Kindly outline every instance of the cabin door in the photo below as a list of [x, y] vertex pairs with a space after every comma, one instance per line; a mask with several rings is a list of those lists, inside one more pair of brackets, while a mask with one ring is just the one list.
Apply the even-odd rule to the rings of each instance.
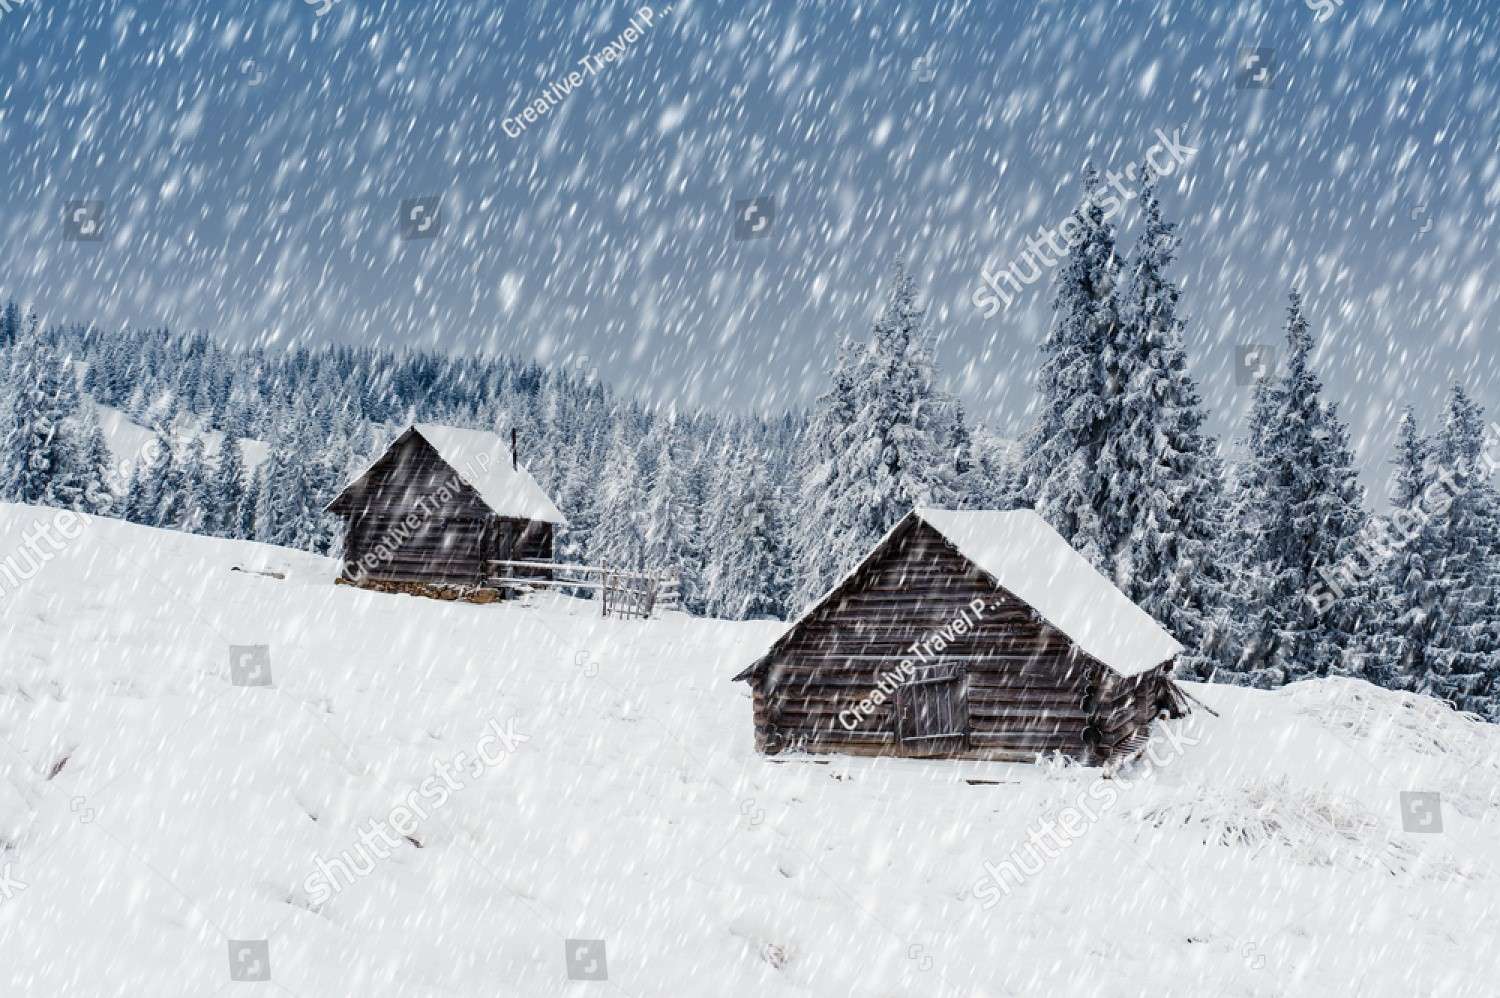
[[909, 756], [942, 756], [965, 749], [968, 721], [966, 676], [962, 665], [939, 665], [918, 669], [914, 678], [895, 690], [897, 732], [902, 754]]
[[521, 574], [514, 566], [490, 564], [494, 561], [506, 561], [513, 560], [515, 556], [515, 530], [512, 522], [492, 517], [486, 523], [480, 540], [480, 557], [484, 578], [514, 578]]
[[[494, 531], [493, 558], [500, 560], [514, 560], [516, 535], [515, 525], [509, 521], [501, 520], [495, 524]], [[515, 575], [513, 569], [507, 568], [501, 575]]]

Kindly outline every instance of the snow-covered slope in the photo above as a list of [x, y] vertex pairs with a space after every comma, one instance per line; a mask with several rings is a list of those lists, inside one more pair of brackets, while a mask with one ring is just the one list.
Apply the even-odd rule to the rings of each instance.
[[[754, 755], [747, 690], [727, 679], [761, 651], [779, 627], [694, 620], [599, 621], [591, 604], [465, 606], [331, 586], [332, 564], [304, 554], [95, 520], [74, 541], [32, 542], [47, 558], [31, 578], [0, 579], [0, 994], [201, 996], [239, 993], [229, 974], [268, 968], [279, 992], [301, 996], [840, 995], [1495, 995], [1500, 951], [1500, 737], [1442, 708], [1351, 682], [1304, 683], [1275, 693], [1190, 686], [1224, 716], [1194, 715], [1158, 741], [1161, 765], [1138, 765], [1103, 784], [1098, 770], [1020, 765], [841, 759], [770, 761]], [[0, 566], [57, 514], [0, 505]], [[603, 940], [608, 982], [569, 982], [566, 940]], [[270, 686], [235, 686], [260, 664], [232, 646], [268, 646]], [[1442, 832], [1403, 832], [1401, 792], [1438, 792], [1407, 805], [1418, 825], [1441, 815]], [[1012, 858], [1037, 871], [1003, 896], [991, 875]], [[334, 893], [318, 873], [348, 860], [368, 873]], [[430, 813], [414, 826], [392, 808], [415, 797]], [[406, 828], [388, 849], [370, 821]]]
[[[115, 462], [126, 462], [131, 469], [141, 462], [147, 446], [154, 436], [152, 430], [134, 421], [123, 411], [117, 408], [95, 403], [101, 425]], [[245, 438], [242, 442], [242, 451], [247, 472], [255, 469], [268, 455], [268, 447], [263, 441]], [[223, 433], [211, 430], [201, 433], [207, 455], [216, 455], [222, 443]]]

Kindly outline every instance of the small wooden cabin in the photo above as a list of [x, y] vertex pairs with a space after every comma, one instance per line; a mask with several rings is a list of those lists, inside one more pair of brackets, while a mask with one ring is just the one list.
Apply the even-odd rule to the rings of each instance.
[[514, 433], [510, 447], [495, 433], [428, 424], [413, 424], [329, 504], [326, 510], [342, 518], [345, 528], [342, 581], [385, 588], [391, 583], [467, 587], [479, 585], [492, 575], [491, 559], [552, 561], [555, 528], [567, 525], [562, 514], [516, 458]]
[[1032, 511], [955, 511], [918, 508], [891, 530], [850, 574], [794, 622], [761, 658], [736, 677], [752, 687], [756, 749], [769, 755], [791, 750], [819, 753], [1024, 760], [1055, 752], [1091, 765], [1143, 747], [1158, 713], [1185, 714], [1183, 695], [1169, 677], [1181, 646]]

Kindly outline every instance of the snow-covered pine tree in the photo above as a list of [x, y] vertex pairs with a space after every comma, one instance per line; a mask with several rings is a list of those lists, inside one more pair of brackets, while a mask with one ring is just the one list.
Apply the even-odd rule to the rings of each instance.
[[305, 465], [307, 502], [301, 548], [319, 553], [327, 553], [333, 550], [339, 525], [338, 519], [323, 512], [350, 476], [357, 471], [353, 448], [354, 426], [351, 414], [343, 407], [330, 416], [324, 416], [310, 423], [306, 431], [312, 435], [309, 444], [313, 456]]
[[[683, 577], [680, 589], [683, 608], [692, 613], [703, 613], [705, 604], [705, 574], [710, 550], [713, 545], [707, 529], [712, 459], [712, 436], [700, 436], [695, 432], [690, 442], [685, 444], [690, 450], [685, 476], [686, 502], [690, 507], [694, 526], [694, 534], [689, 560], [683, 569]], [[789, 551], [793, 535], [789, 532], [787, 541]]]
[[151, 526], [159, 526], [162, 508], [169, 501], [163, 492], [170, 479], [170, 470], [174, 462], [174, 443], [170, 429], [164, 425], [158, 425], [141, 461], [135, 466], [123, 503], [124, 517], [131, 522]]
[[952, 506], [956, 496], [953, 478], [954, 461], [948, 445], [958, 434], [947, 415], [952, 402], [937, 390], [932, 357], [922, 334], [927, 309], [918, 304], [915, 279], [898, 262], [886, 307], [876, 321], [871, 346], [859, 355], [855, 375], [857, 409], [852, 432], [853, 448], [845, 454], [847, 478], [855, 483], [851, 495], [865, 495], [872, 543], [918, 505]]
[[61, 423], [62, 456], [58, 471], [50, 483], [45, 500], [47, 504], [94, 514], [108, 513], [114, 501], [107, 485], [112, 459], [92, 400], [69, 401], [74, 412]]
[[1442, 620], [1428, 654], [1427, 671], [1419, 689], [1452, 702], [1458, 708], [1500, 721], [1500, 643], [1495, 610], [1500, 593], [1500, 501], [1492, 482], [1493, 455], [1487, 454], [1482, 410], [1459, 385], [1450, 394], [1444, 423], [1435, 442], [1434, 457], [1448, 500], [1434, 522], [1438, 547], [1434, 557], [1435, 603]]
[[785, 617], [791, 581], [785, 544], [786, 532], [782, 521], [785, 515], [784, 490], [770, 484], [764, 456], [749, 447], [737, 446], [733, 450], [718, 484], [720, 492], [715, 500], [713, 514], [716, 535], [720, 540], [707, 576], [706, 614], [736, 620]]
[[973, 435], [974, 469], [972, 475], [976, 487], [975, 500], [977, 508], [1005, 510], [1020, 508], [1025, 505], [1021, 478], [1020, 448], [1015, 441], [1001, 436], [985, 426], [979, 425]]
[[44, 505], [70, 509], [82, 509], [89, 476], [87, 456], [79, 446], [76, 429], [83, 405], [72, 363], [50, 351], [41, 360], [44, 383], [41, 390], [51, 396], [50, 413], [55, 430], [51, 437], [47, 458], [52, 470], [42, 501]]
[[227, 433], [221, 442], [211, 489], [214, 498], [210, 531], [217, 536], [229, 538], [242, 538], [244, 505], [246, 494], [245, 469], [242, 439]]
[[886, 302], [874, 324], [872, 341], [862, 350], [841, 350], [832, 390], [820, 400], [805, 438], [813, 449], [803, 467], [803, 495], [810, 497], [798, 546], [803, 553], [804, 574], [796, 590], [798, 606], [819, 597], [903, 517], [918, 505], [953, 505], [957, 500], [955, 442], [967, 442], [967, 430], [956, 427], [953, 402], [936, 388], [933, 362], [922, 331], [927, 310], [919, 304], [915, 281], [898, 262]]
[[302, 412], [295, 411], [292, 417], [277, 424], [266, 461], [262, 464], [255, 516], [256, 540], [288, 547], [301, 547], [304, 538], [307, 515], [311, 502], [306, 493], [308, 478], [305, 465], [308, 458], [304, 448]]
[[557, 501], [569, 522], [560, 539], [558, 551], [563, 561], [579, 563], [587, 562], [594, 547], [600, 519], [600, 490], [602, 471], [602, 447], [588, 441], [581, 441], [578, 452], [572, 455], [572, 460], [563, 477]]
[[1052, 306], [1054, 317], [1044, 340], [1037, 417], [1023, 444], [1023, 493], [1026, 501], [1100, 571], [1109, 572], [1109, 555], [1117, 545], [1119, 526], [1111, 530], [1111, 512], [1103, 506], [1109, 493], [1101, 462], [1101, 449], [1106, 436], [1111, 387], [1106, 381], [1105, 356], [1118, 323], [1116, 291], [1119, 268], [1113, 227], [1104, 214], [1100, 176], [1090, 163], [1084, 166], [1084, 200], [1070, 218], [1076, 234], [1068, 239], [1071, 249], [1058, 275]]
[[22, 336], [24, 326], [20, 306], [13, 300], [8, 300], [0, 314], [0, 348], [10, 347]]
[[957, 396], [945, 398], [946, 405], [940, 405], [941, 421], [940, 437], [942, 452], [948, 464], [946, 472], [949, 482], [947, 504], [955, 508], [976, 509], [989, 508], [985, 499], [989, 484], [982, 480], [976, 458], [973, 437], [964, 405]]
[[707, 445], [708, 457], [706, 461], [707, 493], [703, 515], [703, 535], [707, 541], [704, 553], [703, 586], [703, 613], [711, 615], [720, 607], [732, 602], [732, 569], [727, 539], [741, 518], [748, 483], [742, 479], [741, 443], [730, 433], [723, 433]]
[[1288, 360], [1284, 376], [1258, 384], [1247, 443], [1249, 454], [1236, 473], [1236, 513], [1245, 532], [1244, 567], [1238, 578], [1233, 617], [1240, 623], [1239, 656], [1228, 672], [1237, 680], [1266, 688], [1308, 676], [1323, 676], [1346, 669], [1345, 655], [1359, 651], [1358, 637], [1372, 615], [1363, 565], [1371, 556], [1363, 533], [1367, 517], [1346, 430], [1310, 363], [1314, 342], [1302, 312], [1301, 295], [1291, 292], [1287, 324]]
[[1394, 689], [1415, 689], [1429, 671], [1428, 658], [1442, 617], [1437, 611], [1432, 560], [1435, 550], [1433, 518], [1438, 514], [1437, 502], [1446, 502], [1445, 495], [1434, 490], [1435, 479], [1430, 467], [1431, 444], [1421, 435], [1414, 409], [1408, 405], [1400, 423], [1393, 464], [1395, 468], [1390, 512], [1371, 527], [1371, 542], [1381, 554], [1371, 584], [1373, 612], [1356, 661], [1348, 673], [1381, 686]]
[[1216, 447], [1203, 430], [1206, 414], [1198, 387], [1188, 370], [1183, 333], [1185, 322], [1178, 314], [1179, 290], [1165, 273], [1175, 259], [1178, 242], [1175, 224], [1163, 220], [1150, 166], [1143, 166], [1145, 179], [1140, 196], [1142, 224], [1122, 297], [1119, 320], [1106, 357], [1106, 376], [1116, 388], [1105, 402], [1109, 413], [1100, 466], [1105, 475], [1105, 505], [1100, 512], [1116, 545], [1108, 554], [1112, 577], [1119, 587], [1188, 648], [1178, 667], [1186, 677], [1203, 679], [1211, 675], [1229, 640], [1225, 591], [1230, 581], [1224, 567], [1226, 531], [1222, 471]]
[[691, 455], [687, 453], [681, 425], [676, 418], [657, 421], [648, 442], [656, 452], [652, 478], [645, 499], [645, 567], [652, 572], [674, 572], [680, 581], [679, 591], [685, 602], [697, 590], [701, 569], [701, 537], [699, 527], [699, 498], [692, 495]]
[[69, 456], [64, 424], [76, 408], [77, 393], [63, 364], [42, 338], [34, 324], [23, 330], [11, 351], [4, 395], [6, 408], [0, 415], [0, 500], [33, 504], [58, 504], [59, 498], [54, 491], [54, 481], [64, 474]]
[[226, 536], [249, 540], [257, 538], [256, 516], [261, 504], [260, 499], [263, 482], [260, 469], [264, 467], [263, 463], [254, 469], [247, 466], [245, 478], [245, 491], [239, 505], [237, 521], [234, 528], [234, 533]]
[[[791, 597], [794, 607], [804, 606], [821, 596], [862, 553], [856, 549], [858, 539], [847, 535], [854, 518], [842, 496], [848, 486], [841, 476], [841, 460], [848, 448], [858, 406], [854, 388], [855, 348], [847, 339], [841, 343], [830, 377], [831, 388], [816, 400], [812, 416], [802, 436], [798, 471], [799, 493], [802, 503], [799, 527], [792, 541], [800, 571]], [[720, 536], [710, 530], [704, 533], [709, 538]], [[714, 518], [705, 512], [710, 524]]]
[[157, 494], [157, 506], [150, 523], [158, 527], [193, 532], [198, 513], [192, 506], [190, 474], [202, 475], [203, 452], [201, 438], [192, 433], [186, 441], [178, 441], [170, 437]]
[[84, 512], [99, 515], [115, 515], [116, 498], [111, 490], [111, 484], [115, 460], [99, 420], [97, 406], [90, 400], [85, 400], [74, 428], [74, 451], [78, 461], [78, 473], [81, 484], [80, 507]]
[[617, 413], [601, 477], [596, 484], [600, 491], [599, 520], [588, 556], [598, 563], [625, 570], [639, 570], [644, 566], [646, 497], [641, 474], [641, 443], [629, 414]]
[[170, 524], [177, 529], [192, 533], [211, 533], [216, 501], [213, 486], [217, 470], [215, 464], [208, 456], [201, 434], [193, 433], [183, 448], [180, 471], [182, 498], [176, 517]]

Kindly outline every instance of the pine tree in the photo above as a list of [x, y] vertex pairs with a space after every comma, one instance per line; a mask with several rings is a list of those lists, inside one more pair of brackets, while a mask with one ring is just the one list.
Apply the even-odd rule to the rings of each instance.
[[594, 547], [600, 519], [600, 489], [602, 470], [602, 460], [598, 449], [584, 442], [565, 476], [557, 500], [569, 523], [559, 539], [559, 551], [564, 561], [587, 562]]
[[0, 348], [9, 347], [20, 339], [23, 333], [23, 324], [20, 307], [14, 300], [9, 300], [0, 313]]
[[1427, 670], [1418, 688], [1450, 701], [1458, 708], [1500, 719], [1500, 636], [1494, 607], [1500, 595], [1500, 500], [1491, 481], [1493, 469], [1485, 447], [1483, 412], [1460, 386], [1455, 386], [1450, 395], [1445, 422], [1437, 437], [1433, 454], [1448, 498], [1435, 521], [1437, 548], [1433, 561], [1435, 584], [1434, 602], [1442, 621], [1428, 652]]
[[221, 443], [211, 489], [214, 499], [210, 530], [215, 535], [228, 538], [244, 538], [243, 516], [246, 494], [245, 469], [241, 439], [226, 433]]
[[1057, 279], [1053, 302], [1053, 320], [1043, 344], [1039, 409], [1034, 425], [1023, 444], [1024, 499], [1094, 566], [1105, 572], [1119, 538], [1111, 535], [1106, 507], [1109, 488], [1101, 460], [1113, 387], [1106, 382], [1106, 353], [1119, 321], [1116, 294], [1119, 268], [1114, 232], [1101, 204], [1101, 183], [1096, 169], [1085, 166], [1083, 203], [1071, 217], [1077, 237], [1069, 239], [1071, 249]]
[[622, 415], [617, 420], [610, 442], [601, 479], [597, 484], [601, 492], [599, 521], [589, 555], [604, 565], [625, 570], [638, 570], [644, 567], [646, 497], [643, 491], [639, 440], [630, 425], [631, 420]]
[[817, 598], [855, 564], [876, 542], [917, 505], [953, 505], [959, 498], [955, 442], [967, 443], [967, 430], [954, 426], [952, 401], [935, 388], [935, 371], [923, 334], [926, 310], [918, 304], [915, 280], [898, 263], [888, 298], [874, 325], [872, 341], [863, 350], [842, 349], [833, 374], [834, 388], [820, 400], [806, 438], [812, 449], [803, 468], [803, 493], [811, 498], [797, 548], [804, 552], [804, 574], [795, 591], [800, 605]]
[[941, 436], [942, 452], [949, 465], [945, 475], [949, 483], [947, 503], [955, 508], [976, 509], [988, 508], [990, 504], [985, 501], [989, 484], [980, 477], [981, 472], [976, 460], [974, 443], [964, 405], [959, 398], [948, 398], [941, 412]]
[[915, 280], [898, 263], [887, 305], [875, 324], [873, 343], [860, 355], [855, 374], [856, 398], [859, 402], [854, 424], [854, 448], [846, 454], [849, 477], [857, 483], [853, 495], [865, 494], [873, 543], [918, 505], [952, 505], [956, 495], [953, 480], [954, 458], [948, 446], [957, 432], [945, 416], [951, 402], [936, 389], [933, 362], [921, 332], [927, 311], [918, 304]]
[[202, 449], [201, 439], [193, 434], [185, 444], [178, 444], [169, 437], [169, 445], [162, 468], [159, 486], [156, 495], [157, 505], [150, 521], [152, 525], [170, 529], [193, 531], [198, 512], [191, 505], [190, 475], [194, 461], [201, 475]]
[[291, 416], [276, 425], [269, 456], [262, 466], [255, 515], [256, 539], [273, 544], [305, 550], [317, 550], [326, 540], [321, 510], [316, 493], [320, 476], [318, 469], [320, 459], [315, 442], [317, 435], [312, 429], [316, 422], [305, 392], [293, 400]]
[[[680, 594], [683, 608], [692, 613], [705, 613], [705, 575], [712, 542], [707, 530], [712, 457], [710, 440], [695, 440], [684, 478], [686, 514], [691, 518], [692, 526], [681, 572]], [[790, 552], [791, 536], [789, 531], [787, 548]]]
[[282, 441], [271, 445], [266, 459], [257, 470], [255, 489], [256, 503], [254, 510], [254, 539], [262, 542], [289, 546], [295, 538], [295, 526], [290, 524], [292, 500], [289, 495], [298, 478], [291, 466], [292, 456], [287, 452], [284, 434]]
[[115, 460], [99, 420], [97, 406], [90, 402], [83, 406], [77, 429], [78, 450], [82, 471], [82, 510], [97, 515], [115, 515], [117, 502], [111, 486]]
[[[863, 536], [851, 536], [859, 512], [843, 499], [850, 486], [841, 475], [841, 459], [849, 448], [858, 406], [854, 385], [854, 349], [848, 340], [841, 344], [831, 376], [831, 388], [816, 400], [814, 411], [802, 439], [798, 492], [804, 497], [802, 528], [794, 542], [801, 571], [793, 595], [794, 606], [805, 606], [830, 589], [844, 571], [866, 553], [858, 548]], [[711, 530], [705, 532], [708, 537], [720, 536]]]
[[684, 454], [680, 427], [675, 419], [659, 423], [654, 433], [656, 456], [650, 485], [645, 498], [644, 565], [650, 571], [675, 573], [679, 581], [679, 593], [685, 602], [697, 588], [700, 569], [701, 545], [698, 499], [693, 496], [688, 455]]
[[1008, 510], [1024, 507], [1020, 465], [1020, 450], [1015, 441], [1000, 436], [983, 425], [976, 429], [973, 437], [974, 469], [972, 477], [976, 484], [976, 508]]
[[181, 507], [173, 523], [176, 528], [191, 533], [212, 533], [216, 504], [213, 488], [217, 470], [214, 463], [207, 455], [202, 435], [194, 433], [183, 450], [180, 474], [182, 496]]
[[259, 467], [253, 469], [247, 468], [245, 490], [239, 505], [237, 519], [231, 522], [233, 532], [226, 535], [236, 538], [250, 540], [257, 538], [257, 511], [260, 507], [260, 499], [262, 484], [262, 477]]
[[67, 368], [45, 344], [34, 327], [24, 332], [13, 350], [7, 379], [6, 410], [0, 417], [0, 497], [13, 502], [36, 504], [59, 504], [63, 498], [56, 489], [66, 487], [64, 480], [70, 453], [63, 423], [77, 411], [77, 392]]
[[1222, 471], [1215, 446], [1203, 431], [1206, 415], [1199, 389], [1188, 371], [1183, 337], [1184, 321], [1178, 316], [1179, 289], [1165, 276], [1179, 246], [1174, 224], [1163, 220], [1150, 167], [1143, 167], [1146, 177], [1140, 199], [1143, 221], [1105, 369], [1120, 389], [1107, 400], [1109, 415], [1100, 466], [1105, 475], [1107, 535], [1117, 540], [1109, 556], [1110, 573], [1120, 588], [1189, 649], [1179, 662], [1180, 673], [1191, 678], [1207, 678], [1227, 651], [1228, 631], [1226, 596], [1229, 580], [1224, 568], [1226, 527]]
[[1358, 582], [1371, 574], [1363, 568], [1373, 556], [1363, 535], [1366, 517], [1347, 433], [1311, 364], [1313, 340], [1302, 311], [1300, 294], [1292, 292], [1287, 323], [1289, 358], [1284, 376], [1258, 384], [1247, 443], [1249, 456], [1237, 471], [1237, 516], [1245, 533], [1245, 565], [1238, 581], [1234, 618], [1240, 622], [1240, 657], [1230, 669], [1240, 681], [1267, 687], [1309, 676], [1324, 676], [1346, 669], [1345, 656], [1359, 650], [1358, 636], [1373, 617], [1366, 587]]
[[785, 544], [784, 497], [768, 480], [763, 456], [748, 449], [735, 447], [725, 463], [726, 471], [720, 478], [712, 515], [715, 533], [721, 540], [706, 572], [706, 614], [733, 620], [780, 618], [786, 615], [791, 580]]
[[1431, 444], [1421, 436], [1414, 409], [1407, 407], [1401, 420], [1393, 465], [1396, 469], [1390, 511], [1373, 529], [1371, 540], [1381, 555], [1372, 584], [1374, 611], [1359, 657], [1349, 673], [1386, 688], [1415, 689], [1429, 671], [1428, 659], [1441, 618], [1438, 613], [1432, 561], [1435, 550], [1433, 519], [1440, 499], [1430, 467]]
[[85, 400], [63, 424], [64, 457], [58, 474], [49, 487], [48, 503], [92, 514], [107, 514], [112, 510], [114, 499], [108, 484], [113, 460], [92, 400]]
[[170, 429], [164, 425], [158, 425], [141, 462], [135, 467], [123, 504], [125, 518], [131, 522], [149, 526], [161, 526], [163, 508], [171, 503], [167, 491], [173, 482], [174, 444]]

